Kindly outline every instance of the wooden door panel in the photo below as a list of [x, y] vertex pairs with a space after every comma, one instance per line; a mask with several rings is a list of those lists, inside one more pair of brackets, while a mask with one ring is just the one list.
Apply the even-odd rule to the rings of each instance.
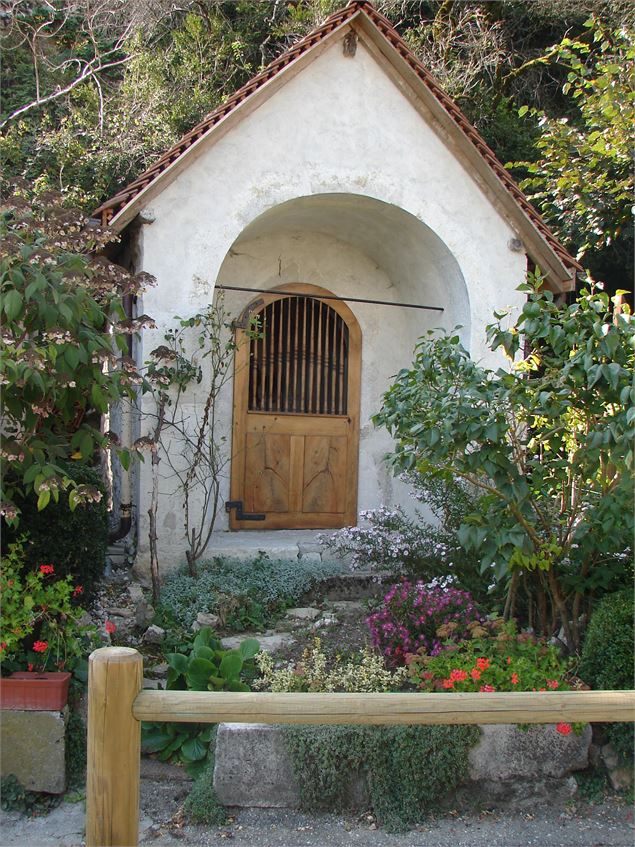
[[233, 509], [230, 515], [230, 529], [334, 528], [355, 524], [357, 516], [358, 445], [361, 362], [361, 332], [352, 311], [342, 301], [326, 302], [329, 292], [310, 285], [284, 285], [285, 295], [273, 292], [257, 301], [260, 336], [249, 339], [243, 329], [237, 329], [234, 390], [234, 418], [230, 499], [242, 502], [244, 513], [264, 515], [264, 521], [238, 520]]
[[304, 440], [304, 460], [302, 509], [303, 513], [344, 513], [346, 509], [347, 437], [307, 436]]
[[288, 512], [290, 507], [289, 491], [291, 476], [291, 439], [290, 435], [263, 433], [247, 433], [245, 456], [245, 490], [244, 495], [245, 511], [258, 513], [281, 512]]

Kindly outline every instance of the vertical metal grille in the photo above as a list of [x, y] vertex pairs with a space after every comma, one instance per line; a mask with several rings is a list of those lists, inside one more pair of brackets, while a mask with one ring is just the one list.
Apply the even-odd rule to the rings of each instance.
[[278, 413], [347, 415], [348, 353], [348, 327], [340, 315], [325, 302], [308, 297], [293, 296], [275, 300], [259, 313], [259, 328], [261, 337], [250, 341], [249, 410]]

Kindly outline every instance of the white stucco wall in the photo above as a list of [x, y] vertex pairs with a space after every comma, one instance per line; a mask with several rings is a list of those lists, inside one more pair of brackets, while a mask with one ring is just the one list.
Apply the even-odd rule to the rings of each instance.
[[[344, 57], [337, 42], [226, 135], [202, 153], [143, 212], [155, 222], [142, 228], [139, 241], [140, 268], [156, 276], [158, 285], [144, 297], [143, 311], [154, 317], [160, 329], [145, 334], [140, 358], [145, 359], [176, 315], [187, 316], [206, 307], [212, 301], [215, 282], [265, 288], [292, 282], [316, 283], [340, 295], [443, 306], [443, 314], [351, 303], [363, 334], [363, 375], [359, 508], [369, 508], [385, 501], [408, 502], [406, 492], [390, 478], [380, 459], [389, 446], [384, 433], [373, 431], [369, 420], [395, 371], [409, 363], [416, 338], [429, 327], [463, 325], [463, 341], [475, 358], [495, 363], [485, 346], [484, 328], [496, 308], [523, 303], [515, 289], [525, 276], [525, 257], [508, 249], [514, 233], [465, 170], [360, 43], [355, 58]], [[182, 559], [181, 519], [177, 500], [169, 497], [159, 518], [160, 546], [165, 568]], [[139, 475], [140, 560], [146, 555], [148, 493], [150, 485], [148, 462]], [[252, 298], [248, 295], [226, 295], [226, 304], [235, 314]], [[226, 432], [231, 433], [231, 399], [228, 393], [223, 402]], [[162, 490], [170, 491], [170, 480], [162, 481]]]

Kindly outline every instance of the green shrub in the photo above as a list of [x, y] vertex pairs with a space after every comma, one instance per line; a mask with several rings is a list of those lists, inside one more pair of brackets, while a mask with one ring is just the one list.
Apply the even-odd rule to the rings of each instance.
[[366, 774], [373, 808], [379, 821], [390, 830], [402, 831], [424, 819], [461, 780], [467, 770], [469, 748], [478, 741], [480, 732], [477, 726], [364, 727], [352, 726], [290, 726], [285, 728], [285, 739], [299, 783], [302, 807], [308, 810], [327, 810], [340, 809], [346, 804], [351, 775]]
[[194, 578], [184, 570], [168, 575], [163, 583], [158, 613], [188, 630], [199, 612], [218, 613], [230, 629], [237, 622], [236, 630], [266, 625], [281, 609], [297, 600], [317, 582], [343, 572], [342, 563], [326, 562], [318, 563], [302, 559], [288, 560], [270, 559], [265, 553], [259, 553], [255, 560], [247, 561], [231, 558], [216, 558], [200, 565], [198, 578]]
[[[76, 583], [83, 586], [83, 599], [88, 602], [94, 594], [96, 581], [101, 577], [104, 568], [108, 534], [106, 505], [104, 496], [101, 501], [81, 504], [72, 512], [68, 506], [68, 493], [61, 491], [57, 504], [52, 500], [46, 508], [38, 512], [36, 495], [32, 495], [18, 502], [22, 513], [20, 525], [17, 530], [8, 529], [5, 536], [10, 541], [28, 529], [29, 543], [25, 549], [27, 570], [43, 563], [53, 563], [57, 576], [71, 575]], [[103, 491], [102, 479], [98, 471], [82, 463], [70, 462], [63, 465], [65, 474], [78, 484], [93, 486]]]
[[[604, 690], [631, 689], [635, 687], [635, 675], [633, 659], [634, 631], [634, 600], [632, 587], [607, 596], [600, 602], [590, 621], [583, 646], [579, 671], [580, 677], [595, 689]], [[604, 727], [607, 736], [623, 759], [632, 762], [634, 754], [633, 724], [609, 724]]]

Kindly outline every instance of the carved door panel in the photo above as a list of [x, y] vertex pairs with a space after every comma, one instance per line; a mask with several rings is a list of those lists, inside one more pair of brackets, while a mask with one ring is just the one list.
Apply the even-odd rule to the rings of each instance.
[[249, 340], [242, 329], [237, 330], [231, 499], [243, 503], [243, 513], [265, 515], [264, 521], [240, 520], [233, 512], [230, 519], [231, 529], [334, 528], [356, 523], [360, 368], [361, 364], [361, 333], [351, 310], [339, 301], [321, 300], [310, 294], [329, 294], [312, 286], [284, 286], [293, 296], [272, 293], [264, 298], [252, 314], [258, 317], [259, 337]]

